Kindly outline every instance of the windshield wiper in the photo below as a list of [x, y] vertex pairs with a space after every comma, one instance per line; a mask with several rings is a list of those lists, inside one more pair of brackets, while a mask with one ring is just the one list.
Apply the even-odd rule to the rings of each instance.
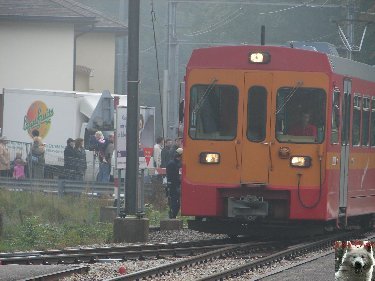
[[303, 81], [298, 81], [296, 84], [296, 85], [290, 92], [286, 97], [286, 99], [284, 103], [277, 109], [275, 114], [277, 115], [287, 104], [297, 91], [303, 84]]
[[201, 108], [203, 104], [207, 98], [209, 94], [210, 93], [211, 93], [214, 87], [218, 81], [215, 77], [210, 84], [206, 89], [204, 93], [198, 101], [193, 110], [192, 111], [193, 114], [196, 114]]

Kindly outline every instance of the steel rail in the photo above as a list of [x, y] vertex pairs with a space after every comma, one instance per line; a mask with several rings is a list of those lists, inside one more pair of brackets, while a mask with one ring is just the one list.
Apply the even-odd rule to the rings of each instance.
[[59, 280], [64, 277], [67, 277], [75, 273], [81, 274], [83, 273], [87, 273], [90, 267], [86, 266], [77, 266], [79, 267], [75, 267], [64, 270], [57, 271], [52, 273], [49, 273], [20, 280], [21, 281], [47, 281], [51, 280], [52, 281]]
[[[229, 277], [236, 277], [244, 273], [279, 260], [286, 258], [290, 259], [312, 250], [324, 247], [327, 248], [333, 245], [333, 241], [340, 240], [345, 240], [349, 237], [354, 237], [354, 235], [358, 235], [358, 231], [354, 232], [353, 231], [332, 235], [318, 241], [293, 245], [285, 249], [285, 242], [271, 242], [264, 245], [263, 250], [268, 246], [274, 248], [268, 256], [249, 262], [245, 265], [236, 267], [210, 276], [203, 277], [198, 281], [209, 280], [223, 280]], [[108, 281], [116, 281], [141, 280], [144, 278], [152, 278], [166, 274], [169, 272], [173, 272], [211, 261], [218, 258], [223, 258], [230, 256], [239, 251], [248, 248], [254, 247], [254, 245], [244, 243], [239, 245], [227, 247], [196, 256], [191, 258], [152, 268], [105, 280]], [[259, 247], [256, 249], [251, 249], [248, 253], [259, 251]], [[275, 247], [279, 249], [283, 246], [283, 250], [275, 250]]]
[[[80, 248], [60, 250], [38, 251], [30, 252], [4, 253], [0, 254], [0, 263], [4, 265], [9, 264], [63, 264], [84, 263], [82, 262], [93, 263], [97, 262], [101, 259], [119, 259], [123, 260], [132, 259], [143, 259], [147, 257], [178, 256], [194, 255], [213, 250], [229, 246], [235, 245], [235, 243], [229, 239], [225, 238], [226, 239], [220, 239], [202, 240], [193, 242], [149, 244], [143, 245], [134, 245], [118, 247]], [[259, 245], [259, 243], [254, 243], [253, 241], [252, 245]]]
[[203, 246], [213, 245], [228, 244], [234, 242], [229, 238], [225, 238], [221, 239], [212, 239], [193, 241], [179, 242], [147, 244], [134, 244], [123, 246], [119, 246], [87, 247], [79, 247], [75, 248], [71, 247], [59, 250], [60, 249], [54, 249], [42, 251], [32, 251], [5, 253], [0, 253], [0, 260], [3, 258], [22, 257], [42, 255], [57, 255], [66, 254], [106, 252], [133, 251], [137, 251], [157, 249], [176, 248], [186, 247]]
[[211, 281], [222, 280], [226, 278], [233, 278], [255, 270], [264, 266], [268, 266], [274, 262], [278, 262], [285, 258], [292, 259], [303, 254], [313, 251], [325, 248], [332, 248], [335, 241], [340, 240], [346, 240], [350, 237], [354, 235], [358, 235], [358, 231], [353, 232], [336, 234], [322, 240], [307, 243], [303, 243], [289, 247], [288, 249], [272, 254], [266, 257], [251, 261], [243, 265], [234, 268], [197, 279], [196, 281]]
[[95, 253], [95, 252], [86, 254], [82, 253], [72, 254], [49, 255], [18, 257], [14, 257], [0, 260], [3, 265], [12, 264], [27, 264], [31, 265], [44, 264], [69, 264], [92, 263], [100, 262], [101, 260], [112, 259], [116, 259], [124, 261], [127, 260], [136, 259], [140, 260], [152, 257], [160, 258], [166, 256], [189, 256], [198, 254], [222, 248], [224, 246], [218, 245], [213, 245], [211, 246], [206, 246], [183, 248], [159, 249], [152, 250], [132, 251], [109, 252]]
[[[282, 267], [265, 273], [255, 278], [250, 279], [249, 281], [252, 281], [261, 280], [265, 278], [279, 273], [299, 266], [313, 261], [326, 256], [330, 255], [335, 254], [335, 250], [333, 249], [326, 252], [319, 254], [313, 256], [298, 262], [290, 264], [286, 266], [282, 266]], [[371, 240], [375, 238], [375, 235], [364, 237], [366, 238], [362, 240]]]
[[248, 243], [242, 243], [237, 245], [233, 245], [223, 248], [208, 252], [194, 257], [164, 265], [148, 269], [117, 277], [105, 280], [108, 281], [115, 281], [142, 280], [142, 278], [146, 278], [151, 277], [158, 276], [164, 273], [183, 269], [184, 268], [208, 262], [209, 261], [220, 257], [224, 257], [232, 254], [237, 251], [252, 248], [248, 251], [253, 253], [258, 251], [258, 252], [268, 248], [279, 246], [279, 247], [285, 244], [282, 242], [264, 242], [256, 244], [250, 242]]

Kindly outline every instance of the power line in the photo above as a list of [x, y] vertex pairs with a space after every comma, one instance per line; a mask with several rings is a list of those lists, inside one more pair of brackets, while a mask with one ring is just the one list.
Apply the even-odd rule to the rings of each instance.
[[191, 36], [189, 37], [201, 35], [206, 33], [211, 32], [231, 22], [240, 16], [243, 15], [243, 9], [242, 7], [240, 8], [229, 15], [225, 17], [217, 22], [213, 24], [212, 24], [206, 28], [196, 31], [193, 32], [189, 34], [182, 34], [185, 36]]
[[263, 15], [274, 14], [287, 11], [297, 8], [302, 7], [307, 7], [305, 6], [315, 1], [317, 0], [310, 0], [309, 2], [296, 5], [288, 7], [289, 8], [286, 8], [274, 11], [266, 12], [261, 12], [258, 14]]
[[[237, 1], [228, 1], [206, 0], [171, 0], [167, 2], [174, 3], [193, 3], [214, 4], [218, 4], [239, 5], [249, 5], [270, 6], [293, 6], [300, 5], [297, 3], [283, 3], [263, 2], [259, 2]], [[327, 8], [345, 8], [345, 5], [341, 5], [329, 4], [331, 5], [322, 4]], [[304, 4], [306, 7], [317, 8], [321, 7], [323, 5], [319, 4], [314, 5]], [[328, 0], [325, 2], [330, 1]]]

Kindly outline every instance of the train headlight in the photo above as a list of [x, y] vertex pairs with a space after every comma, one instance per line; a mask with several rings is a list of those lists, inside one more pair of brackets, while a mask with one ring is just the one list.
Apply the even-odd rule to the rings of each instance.
[[200, 154], [200, 163], [205, 164], [219, 164], [220, 162], [220, 155], [219, 153], [209, 152], [203, 152], [201, 153]]
[[292, 156], [290, 159], [290, 164], [292, 167], [307, 168], [311, 166], [312, 158], [308, 156]]
[[269, 53], [265, 52], [254, 52], [249, 53], [249, 62], [251, 63], [262, 64], [266, 64], [270, 62], [271, 57]]

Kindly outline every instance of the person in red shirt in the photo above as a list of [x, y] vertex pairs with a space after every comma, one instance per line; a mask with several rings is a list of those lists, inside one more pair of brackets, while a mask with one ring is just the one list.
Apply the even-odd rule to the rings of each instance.
[[299, 123], [297, 123], [294, 127], [293, 126], [289, 132], [290, 135], [299, 136], [314, 136], [315, 139], [317, 139], [317, 129], [315, 125], [310, 124], [311, 114], [306, 112], [304, 113], [302, 113], [301, 119]]

